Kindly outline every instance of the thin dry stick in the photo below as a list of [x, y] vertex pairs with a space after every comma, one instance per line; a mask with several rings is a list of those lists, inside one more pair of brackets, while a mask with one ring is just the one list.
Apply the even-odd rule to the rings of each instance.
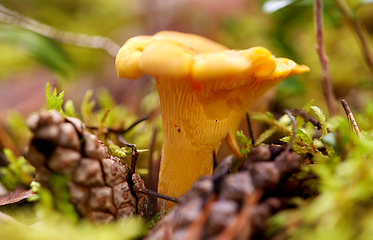
[[24, 16], [1, 5], [0, 6], [0, 22], [12, 24], [32, 31], [40, 34], [44, 36], [55, 40], [62, 43], [74, 45], [91, 48], [102, 49], [106, 51], [111, 56], [115, 57], [120, 48], [120, 46], [107, 37], [97, 36], [91, 36], [83, 34], [77, 34], [72, 32], [64, 31], [60, 30], [39, 22], [31, 18]]
[[290, 112], [294, 115], [303, 117], [306, 122], [311, 122], [314, 126], [318, 128], [318, 130], [321, 130], [321, 126], [322, 127], [320, 122], [316, 119], [308, 114], [302, 109], [295, 109], [291, 110], [292, 111]]
[[132, 128], [136, 126], [140, 123], [148, 119], [148, 117], [144, 117], [140, 119], [139, 119], [135, 122], [132, 124], [126, 129], [122, 132], [120, 133], [125, 133], [132, 129]]
[[369, 68], [371, 74], [373, 75], [373, 58], [372, 53], [370, 49], [362, 28], [357, 20], [355, 16], [347, 4], [344, 0], [335, 0], [338, 6], [345, 17], [347, 21], [355, 31], [361, 44], [361, 48], [366, 62]]
[[[129, 126], [129, 127], [125, 129], [121, 129], [107, 128], [107, 132], [119, 134], [124, 134], [126, 133], [134, 127], [138, 125], [140, 123], [148, 119], [148, 117], [144, 117], [140, 119], [139, 119]], [[98, 127], [90, 126], [86, 126], [87, 129], [96, 130], [100, 129]]]
[[127, 142], [123, 137], [121, 134], [116, 134], [118, 141], [127, 146], [131, 148], [132, 150], [131, 166], [130, 171], [131, 176], [135, 173], [136, 165], [139, 153], [138, 152], [135, 146], [135, 145], [132, 144]]
[[252, 146], [255, 146], [255, 141], [253, 133], [251, 124], [250, 120], [249, 113], [246, 113], [246, 119], [248, 126], [249, 134], [252, 141]]
[[320, 61], [322, 68], [322, 80], [324, 96], [325, 96], [330, 116], [336, 115], [336, 110], [335, 99], [332, 82], [330, 74], [328, 70], [328, 60], [323, 48], [323, 42], [322, 21], [323, 23], [322, 16], [322, 4], [321, 0], [315, 0], [314, 13], [315, 17], [316, 33], [317, 45], [316, 49], [319, 56]]
[[[123, 138], [122, 134], [126, 133], [128, 131], [139, 124], [140, 123], [148, 119], [148, 117], [144, 117], [144, 118], [139, 119], [126, 129], [125, 130], [119, 129], [120, 130], [116, 129], [108, 128], [104, 130], [113, 133], [115, 133], [118, 140], [118, 141], [127, 146], [131, 148], [132, 150], [131, 169], [130, 168], [131, 173], [131, 177], [135, 172], [135, 170], [138, 157], [139, 154], [134, 144], [129, 143]], [[95, 130], [99, 130], [99, 128], [97, 127], [90, 126], [86, 126], [87, 129]]]
[[[322, 5], [321, 0], [315, 0], [314, 12], [315, 18], [316, 31], [317, 45], [317, 52], [319, 56], [322, 68], [322, 79], [324, 95], [326, 99], [329, 112], [330, 116], [336, 115], [336, 110], [335, 99], [332, 82], [330, 74], [328, 70], [328, 61], [327, 57], [324, 52], [323, 45], [322, 19]], [[346, 149], [342, 143], [340, 135], [337, 130], [335, 133], [340, 154], [342, 159], [345, 159], [346, 155]]]
[[[151, 141], [149, 146], [148, 165], [148, 189], [157, 192], [157, 179], [156, 179], [154, 171], [155, 171], [153, 161], [154, 163], [153, 155], [155, 147], [156, 138], [157, 134], [157, 128], [153, 126], [153, 129]], [[149, 205], [149, 211], [150, 215], [152, 215], [156, 213], [157, 203], [157, 199], [155, 198], [150, 198]]]
[[359, 138], [361, 138], [361, 133], [357, 124], [357, 122], [356, 122], [351, 110], [350, 109], [347, 103], [344, 99], [341, 100], [342, 104], [342, 105], [346, 113], [347, 117], [352, 124], [355, 130], [355, 131]]
[[165, 209], [165, 200], [161, 200], [161, 206], [160, 217], [163, 218], [164, 217]]
[[133, 188], [134, 192], [135, 191], [141, 192], [147, 195], [152, 196], [159, 198], [176, 203], [178, 203], [178, 199], [173, 197], [167, 196], [151, 190], [134, 185]]

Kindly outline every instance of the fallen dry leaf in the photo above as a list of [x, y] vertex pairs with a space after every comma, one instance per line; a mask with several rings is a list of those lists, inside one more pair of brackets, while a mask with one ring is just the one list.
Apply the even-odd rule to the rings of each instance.
[[33, 191], [29, 190], [17, 190], [7, 195], [3, 196], [0, 197], [0, 206], [19, 202], [32, 196], [35, 194]]

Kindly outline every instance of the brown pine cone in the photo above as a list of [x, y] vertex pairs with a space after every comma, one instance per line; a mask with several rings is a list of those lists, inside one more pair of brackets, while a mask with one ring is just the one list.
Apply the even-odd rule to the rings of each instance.
[[27, 120], [27, 124], [34, 134], [29, 146], [25, 154], [26, 159], [36, 168], [36, 180], [40, 182], [44, 187], [49, 187], [49, 178], [51, 174], [59, 174], [66, 175], [71, 179], [67, 186], [70, 194], [70, 199], [81, 216], [95, 222], [108, 222], [136, 214], [140, 215], [144, 215], [147, 209], [148, 201], [148, 197], [142, 193], [133, 191], [132, 186], [134, 185], [145, 188], [144, 183], [140, 176], [136, 173], [131, 176], [129, 167], [117, 158], [110, 155], [109, 151], [97, 137], [89, 132], [85, 131], [84, 126], [79, 119], [70, 117], [62, 118], [59, 112], [54, 110], [50, 110], [31, 115]]
[[171, 239], [175, 240], [192, 239], [265, 239], [264, 232], [266, 228], [266, 220], [273, 214], [287, 205], [287, 200], [294, 192], [288, 191], [286, 196], [278, 188], [288, 181], [289, 176], [300, 169], [300, 158], [298, 154], [284, 151], [281, 146], [260, 146], [252, 149], [247, 160], [237, 173], [229, 175], [232, 157], [224, 159], [211, 176], [204, 177], [195, 182], [191, 190], [181, 197], [178, 205], [167, 214], [149, 233], [146, 239]]

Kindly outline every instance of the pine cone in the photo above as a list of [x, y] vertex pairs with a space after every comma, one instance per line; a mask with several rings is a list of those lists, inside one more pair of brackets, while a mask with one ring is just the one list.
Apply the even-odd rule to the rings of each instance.
[[81, 216], [95, 222], [109, 222], [114, 220], [131, 216], [135, 214], [144, 215], [147, 209], [148, 197], [141, 193], [133, 191], [132, 186], [136, 185], [145, 189], [144, 183], [140, 176], [136, 173], [130, 176], [130, 172], [129, 167], [117, 158], [110, 155], [109, 151], [102, 142], [98, 140], [96, 136], [86, 131], [83, 124], [79, 119], [70, 117], [62, 118], [59, 112], [54, 110], [50, 110], [31, 115], [27, 120], [27, 124], [34, 134], [26, 151], [25, 158], [36, 168], [36, 180], [40, 182], [44, 187], [49, 187], [49, 177], [53, 174], [59, 174], [66, 175], [71, 179], [67, 186], [70, 194], [70, 199]]
[[287, 199], [300, 193], [294, 190], [289, 191], [286, 186], [289, 176], [298, 171], [300, 167], [300, 158], [298, 154], [284, 151], [281, 146], [260, 146], [252, 149], [247, 160], [236, 174], [228, 174], [231, 166], [232, 157], [226, 158], [214, 171], [213, 175], [204, 177], [195, 182], [191, 190], [181, 197], [178, 205], [167, 214], [149, 233], [146, 239], [171, 239], [175, 240], [188, 239], [265, 239], [264, 232], [266, 228], [266, 220], [274, 213], [287, 206]]

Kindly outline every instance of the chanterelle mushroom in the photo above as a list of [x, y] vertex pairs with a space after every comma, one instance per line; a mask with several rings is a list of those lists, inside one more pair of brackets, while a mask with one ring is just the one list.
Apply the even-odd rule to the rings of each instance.
[[229, 50], [224, 46], [197, 35], [164, 31], [151, 36], [140, 36], [129, 39], [120, 50], [116, 59], [116, 67], [118, 76], [122, 78], [133, 79], [139, 78], [143, 74], [149, 74], [154, 77], [161, 102], [161, 111], [164, 131], [162, 156], [158, 189], [160, 193], [174, 197], [178, 197], [186, 192], [191, 186], [193, 182], [203, 175], [213, 173], [213, 153], [218, 151], [222, 140], [226, 138], [234, 151], [239, 154], [234, 134], [245, 112], [253, 101], [265, 93], [268, 89], [287, 77], [309, 71], [309, 67], [302, 65], [297, 65], [294, 61], [283, 58], [276, 58], [266, 49], [262, 47], [255, 47], [245, 50]]

